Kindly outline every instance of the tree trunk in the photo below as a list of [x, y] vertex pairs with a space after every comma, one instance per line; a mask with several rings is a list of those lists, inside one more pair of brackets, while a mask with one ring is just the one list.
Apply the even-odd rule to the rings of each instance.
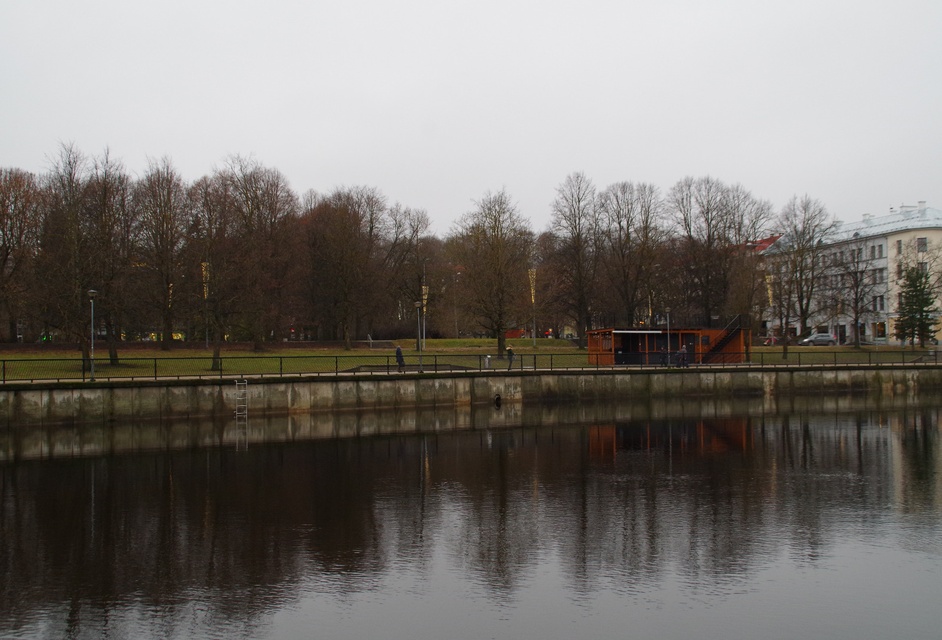
[[162, 319], [162, 338], [160, 348], [164, 351], [169, 351], [171, 348], [173, 337], [173, 329], [172, 316], [165, 310]]
[[109, 363], [112, 365], [119, 365], [119, 359], [117, 347], [116, 332], [113, 323], [108, 323], [107, 328], [107, 338], [106, 338], [109, 357]]
[[214, 341], [213, 348], [211, 368], [211, 371], [217, 371], [221, 372], [222, 368], [221, 353], [221, 342], [218, 338]]

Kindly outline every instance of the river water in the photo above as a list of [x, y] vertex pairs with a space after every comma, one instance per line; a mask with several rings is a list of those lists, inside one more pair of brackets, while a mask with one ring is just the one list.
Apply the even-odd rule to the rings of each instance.
[[401, 638], [405, 639], [736, 638], [942, 638], [942, 462], [939, 408], [807, 412], [782, 415], [666, 418], [410, 433], [269, 443], [219, 439], [220, 445], [32, 460], [8, 450], [0, 472], [0, 638]]

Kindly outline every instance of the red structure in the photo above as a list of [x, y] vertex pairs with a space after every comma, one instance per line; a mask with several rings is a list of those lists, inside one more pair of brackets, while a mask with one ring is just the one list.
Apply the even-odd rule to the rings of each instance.
[[587, 331], [589, 364], [600, 365], [646, 365], [681, 364], [678, 355], [682, 347], [686, 347], [687, 364], [741, 363], [745, 361], [746, 334], [737, 318], [724, 329], [705, 329], [671, 328], [670, 333], [666, 330], [642, 328], [620, 329], [611, 328]]

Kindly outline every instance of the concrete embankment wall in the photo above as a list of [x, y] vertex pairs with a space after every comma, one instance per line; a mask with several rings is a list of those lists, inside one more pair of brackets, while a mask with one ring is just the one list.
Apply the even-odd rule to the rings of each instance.
[[[942, 365], [912, 365], [841, 368], [807, 367], [651, 369], [640, 370], [620, 369], [565, 371], [472, 372], [395, 375], [377, 374], [249, 379], [248, 410], [254, 415], [368, 409], [374, 410], [456, 406], [492, 403], [499, 394], [503, 403], [559, 402], [578, 401], [755, 397], [774, 398], [785, 395], [861, 393], [880, 398], [897, 398], [942, 391]], [[234, 380], [195, 380], [105, 381], [94, 383], [9, 384], [0, 388], [0, 427], [39, 424], [106, 422], [128, 420], [195, 418], [230, 415], [236, 408], [237, 389]]]

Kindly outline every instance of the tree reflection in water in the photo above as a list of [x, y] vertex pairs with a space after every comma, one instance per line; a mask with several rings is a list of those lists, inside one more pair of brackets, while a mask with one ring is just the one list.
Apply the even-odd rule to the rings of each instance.
[[[910, 411], [838, 413], [601, 421], [262, 444], [240, 451], [228, 446], [159, 452], [6, 463], [1, 471], [0, 635], [97, 636], [101, 635], [292, 637], [307, 626], [347, 637], [440, 637], [460, 622], [463, 631], [452, 636], [561, 637], [563, 629], [593, 637], [624, 637], [624, 626], [651, 618], [652, 630], [687, 635], [696, 620], [651, 617], [650, 611], [718, 609], [741, 594], [763, 593], [758, 578], [828, 569], [839, 546], [847, 542], [921, 554], [923, 576], [939, 584], [941, 565], [939, 410], [922, 408]], [[602, 627], [572, 627], [572, 605], [595, 612]], [[765, 602], [750, 602], [755, 616], [781, 616], [789, 601]], [[595, 611], [606, 602], [619, 603], [614, 610]], [[938, 622], [937, 606], [923, 614]], [[731, 620], [722, 633], [736, 631]]]

